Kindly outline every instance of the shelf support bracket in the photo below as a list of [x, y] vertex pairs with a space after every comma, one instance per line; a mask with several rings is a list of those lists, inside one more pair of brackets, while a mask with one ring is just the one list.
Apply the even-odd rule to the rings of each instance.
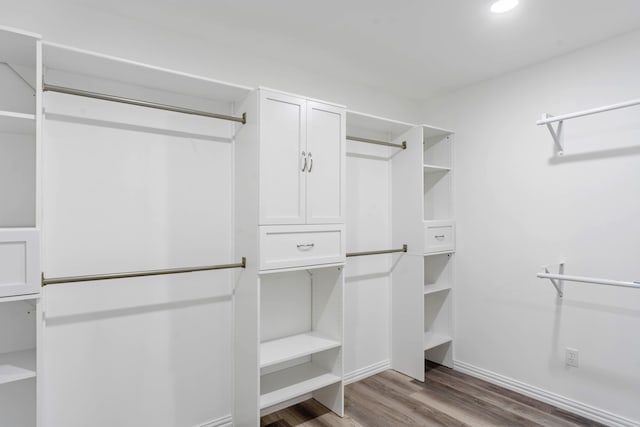
[[8, 69], [14, 74], [26, 85], [34, 92], [34, 96], [35, 96], [36, 88], [29, 83], [12, 65], [6, 62], [0, 62], [1, 63], [7, 66]]
[[[555, 279], [549, 278], [550, 281], [556, 289], [558, 297], [561, 298], [563, 297], [563, 287], [564, 281]], [[564, 275], [564, 262], [563, 262], [559, 264], [558, 269], [558, 274], [562, 275], [563, 273]], [[553, 274], [549, 271], [548, 266], [543, 266], [544, 272], [544, 273], [549, 274]]]
[[[554, 141], [555, 147], [555, 151], [558, 156], [564, 155], [564, 149], [562, 144], [563, 140], [563, 125], [564, 121], [560, 120], [555, 130], [551, 123], [547, 123], [546, 125]], [[554, 117], [546, 113], [542, 117], [543, 121], [544, 120]]]

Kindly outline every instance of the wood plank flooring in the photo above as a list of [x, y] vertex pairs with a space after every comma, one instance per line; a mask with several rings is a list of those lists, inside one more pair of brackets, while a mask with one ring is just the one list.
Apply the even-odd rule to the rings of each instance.
[[426, 382], [421, 383], [394, 371], [386, 371], [345, 387], [345, 418], [339, 417], [314, 400], [309, 400], [261, 418], [261, 427], [307, 427], [316, 426], [337, 427], [341, 426], [358, 427], [430, 426], [470, 426], [474, 427], [495, 426], [603, 426], [597, 423], [533, 399], [439, 365], [429, 363], [426, 367]]

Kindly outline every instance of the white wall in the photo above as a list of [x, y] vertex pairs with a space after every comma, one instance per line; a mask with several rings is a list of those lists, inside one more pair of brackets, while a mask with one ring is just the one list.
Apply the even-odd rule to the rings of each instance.
[[[566, 156], [553, 158], [553, 143], [547, 128], [534, 125], [542, 113], [561, 114], [640, 97], [640, 32], [635, 32], [539, 65], [487, 81], [425, 104], [424, 119], [456, 130], [455, 197], [457, 224], [457, 260], [455, 357], [459, 367], [478, 367], [628, 419], [640, 426], [640, 340], [640, 290], [571, 283], [565, 283], [565, 297], [558, 300], [551, 282], [534, 277], [541, 265], [566, 261], [566, 274], [640, 281], [640, 124], [638, 107], [565, 122]], [[563, 364], [565, 347], [580, 349], [580, 368], [568, 368]], [[625, 423], [614, 416], [605, 421]]]
[[[296, 52], [292, 52], [291, 61], [287, 63], [275, 62], [260, 51], [260, 43], [248, 44], [235, 43], [231, 33], [228, 40], [206, 41], [122, 16], [99, 11], [76, 0], [25, 0], [18, 2], [7, 0], [0, 0], [0, 25], [7, 25], [40, 33], [46, 41], [60, 43], [160, 66], [179, 70], [251, 87], [264, 86], [347, 105], [350, 109], [411, 122], [419, 117], [417, 103], [385, 93], [380, 89], [366, 86], [357, 81], [338, 78], [321, 74], [307, 67], [297, 59]], [[342, 65], [335, 64], [337, 71]]]
[[[345, 350], [344, 354], [345, 366], [345, 374], [350, 379], [364, 375], [380, 366], [388, 365], [390, 356], [390, 256], [386, 255], [371, 256], [348, 258], [345, 270]], [[387, 149], [372, 145], [353, 142], [347, 142], [347, 214], [346, 231], [348, 252], [356, 252], [390, 248], [391, 243], [391, 218], [390, 211], [391, 163]], [[353, 133], [357, 135], [374, 136], [361, 133]]]

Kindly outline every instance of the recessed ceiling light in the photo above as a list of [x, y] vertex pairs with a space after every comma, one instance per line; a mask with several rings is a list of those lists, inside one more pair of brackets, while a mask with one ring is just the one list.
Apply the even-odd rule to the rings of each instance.
[[517, 0], [496, 0], [491, 6], [491, 12], [498, 14], [503, 13], [504, 13], [511, 10], [517, 6], [519, 1]]

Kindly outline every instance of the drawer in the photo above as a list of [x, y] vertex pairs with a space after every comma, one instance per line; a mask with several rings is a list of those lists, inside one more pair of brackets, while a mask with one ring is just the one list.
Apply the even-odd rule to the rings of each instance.
[[430, 221], [425, 222], [424, 247], [424, 252], [429, 253], [446, 252], [455, 250], [455, 223], [452, 221]]
[[344, 225], [307, 225], [303, 226], [260, 226], [260, 270], [267, 270], [308, 266], [344, 262], [346, 257]]
[[16, 229], [0, 229], [0, 297], [6, 297], [31, 294], [38, 294], [40, 287], [40, 265], [39, 232], [35, 229]]

